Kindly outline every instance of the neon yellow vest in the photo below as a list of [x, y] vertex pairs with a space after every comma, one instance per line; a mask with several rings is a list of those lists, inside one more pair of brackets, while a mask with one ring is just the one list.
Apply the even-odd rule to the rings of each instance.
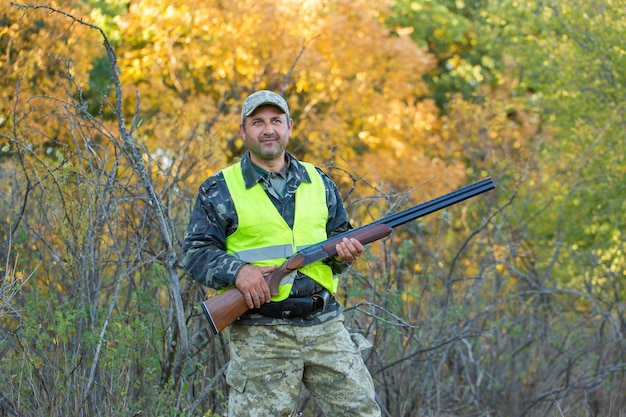
[[[316, 169], [312, 164], [301, 162], [306, 169], [311, 179], [311, 183], [301, 183], [295, 194], [295, 216], [292, 230], [279, 213], [261, 185], [257, 183], [253, 187], [246, 189], [240, 163], [232, 165], [222, 171], [238, 215], [238, 229], [226, 239], [227, 252], [236, 255], [247, 262], [260, 266], [279, 266], [290, 256], [298, 250], [327, 239], [326, 228], [328, 213], [324, 183]], [[313, 279], [333, 294], [337, 291], [338, 279], [334, 277], [329, 266], [319, 261], [299, 269], [300, 271]], [[293, 283], [293, 275], [281, 282], [278, 295], [273, 297], [271, 301], [282, 301], [288, 297]]]

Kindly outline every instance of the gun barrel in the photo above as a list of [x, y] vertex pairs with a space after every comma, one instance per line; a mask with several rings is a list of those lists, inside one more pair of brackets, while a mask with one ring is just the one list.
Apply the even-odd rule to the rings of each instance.
[[393, 228], [418, 218], [440, 210], [495, 188], [492, 178], [488, 177], [480, 181], [416, 206], [389, 216], [389, 217], [379, 220], [373, 223], [385, 223]]

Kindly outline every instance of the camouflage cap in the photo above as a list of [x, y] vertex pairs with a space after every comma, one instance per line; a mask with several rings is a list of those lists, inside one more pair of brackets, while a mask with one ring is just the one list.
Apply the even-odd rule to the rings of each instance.
[[274, 92], [267, 90], [260, 90], [247, 97], [243, 104], [241, 116], [242, 118], [242, 123], [244, 122], [246, 117], [250, 116], [260, 105], [274, 105], [284, 112], [289, 119], [289, 110], [288, 105], [284, 98]]

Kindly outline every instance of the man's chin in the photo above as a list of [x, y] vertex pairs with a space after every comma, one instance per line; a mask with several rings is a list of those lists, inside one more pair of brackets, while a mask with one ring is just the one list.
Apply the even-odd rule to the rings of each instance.
[[274, 160], [282, 156], [283, 154], [283, 150], [274, 150], [270, 151], [269, 150], [265, 151], [256, 151], [254, 154], [257, 158], [268, 161], [270, 160]]

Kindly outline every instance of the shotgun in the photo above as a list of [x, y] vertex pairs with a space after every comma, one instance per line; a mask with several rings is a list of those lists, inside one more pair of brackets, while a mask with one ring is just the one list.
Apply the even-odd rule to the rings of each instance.
[[[352, 230], [334, 236], [324, 241], [305, 248], [299, 251], [286, 260], [281, 266], [265, 278], [270, 289], [272, 295], [277, 295], [280, 282], [285, 276], [298, 269], [313, 262], [336, 256], [336, 246], [344, 237], [354, 238], [364, 245], [373, 242], [389, 235], [393, 228], [478, 195], [495, 188], [493, 180], [489, 177], [480, 181], [434, 199]], [[209, 321], [213, 335], [217, 334], [249, 310], [242, 293], [236, 288], [231, 288], [201, 303], [203, 310]]]

